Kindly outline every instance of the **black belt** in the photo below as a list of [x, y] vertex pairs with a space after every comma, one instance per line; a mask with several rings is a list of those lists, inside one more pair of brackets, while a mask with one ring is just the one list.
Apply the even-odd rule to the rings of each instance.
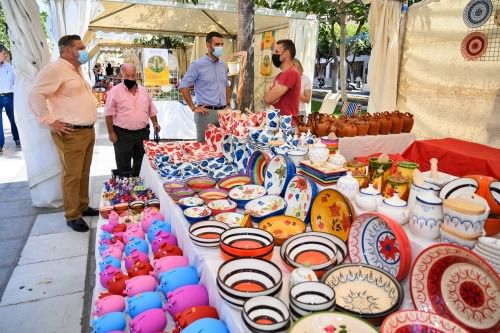
[[0, 93], [0, 96], [13, 96], [13, 92], [9, 92], [7, 93]]
[[69, 127], [75, 129], [89, 129], [94, 127], [93, 123], [92, 125], [76, 125], [68, 124]]
[[204, 108], [214, 110], [221, 110], [226, 108], [226, 106], [204, 106]]
[[131, 130], [119, 127], [115, 125], [113, 125], [114, 128], [127, 132], [138, 132], [142, 131], [149, 130], [150, 126], [148, 125], [144, 128], [136, 130]]

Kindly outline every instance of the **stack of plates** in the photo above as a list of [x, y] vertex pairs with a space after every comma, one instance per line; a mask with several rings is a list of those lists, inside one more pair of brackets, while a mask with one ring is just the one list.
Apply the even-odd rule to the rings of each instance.
[[246, 137], [246, 142], [251, 149], [255, 151], [261, 151], [270, 152], [270, 149], [269, 144], [264, 144], [260, 142], [252, 140], [250, 137]]
[[489, 237], [479, 237], [478, 241], [473, 249], [473, 251], [480, 255], [493, 266], [498, 273], [500, 273], [500, 258], [497, 256], [500, 252], [500, 239]]
[[335, 169], [327, 164], [323, 168], [323, 166], [317, 167], [319, 166], [313, 165], [310, 161], [304, 160], [306, 161], [300, 161], [300, 173], [301, 173], [311, 178], [322, 185], [328, 186], [336, 183], [338, 179], [346, 174], [346, 169]]

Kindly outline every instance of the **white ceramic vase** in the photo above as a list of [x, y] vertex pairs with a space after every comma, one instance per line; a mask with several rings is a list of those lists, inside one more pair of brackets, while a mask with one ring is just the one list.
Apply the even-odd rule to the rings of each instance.
[[337, 190], [341, 192], [343, 194], [350, 200], [354, 200], [354, 199], [358, 193], [359, 189], [359, 183], [352, 175], [350, 171], [348, 171], [346, 175], [339, 178], [337, 182]]
[[440, 233], [440, 226], [443, 221], [443, 213], [442, 200], [431, 192], [427, 191], [417, 196], [415, 205], [411, 213], [409, 221], [409, 226], [412, 233], [423, 238], [430, 239], [435, 239], [439, 237]]

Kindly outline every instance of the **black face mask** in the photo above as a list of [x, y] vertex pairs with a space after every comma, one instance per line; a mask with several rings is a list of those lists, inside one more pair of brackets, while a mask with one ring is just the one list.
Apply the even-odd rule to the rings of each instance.
[[132, 89], [136, 84], [136, 80], [123, 79], [125, 80], [123, 81], [125, 85], [128, 89]]
[[272, 54], [272, 61], [274, 65], [275, 66], [279, 68], [282, 63], [282, 61], [280, 59], [280, 55], [276, 54]]

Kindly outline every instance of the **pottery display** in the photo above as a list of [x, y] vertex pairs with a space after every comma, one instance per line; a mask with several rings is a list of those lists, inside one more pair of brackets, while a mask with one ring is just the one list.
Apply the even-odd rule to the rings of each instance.
[[337, 182], [337, 190], [347, 197], [349, 200], [353, 200], [356, 196], [358, 194], [359, 188], [359, 183], [356, 179], [352, 177], [352, 173], [348, 170], [347, 175], [339, 178]]
[[200, 206], [204, 204], [204, 200], [202, 198], [196, 197], [186, 197], [178, 200], [177, 202], [181, 209], [185, 209], [191, 207]]
[[403, 117], [403, 126], [401, 132], [404, 133], [410, 133], [414, 123], [414, 118], [412, 114], [408, 112], [406, 112]]
[[208, 203], [207, 207], [211, 210], [211, 215], [214, 216], [222, 213], [229, 212], [235, 212], [237, 207], [237, 205], [234, 201], [226, 199], [222, 199], [218, 200], [214, 200]]
[[296, 322], [294, 326], [289, 331], [289, 333], [301, 333], [308, 332], [306, 333], [326, 332], [324, 333], [333, 332], [338, 333], [350, 332], [377, 333], [377, 330], [369, 323], [355, 316], [340, 312], [334, 311], [332, 312], [322, 312], [309, 315], [304, 317]]
[[218, 189], [212, 188], [213, 189], [208, 189], [200, 191], [198, 194], [199, 197], [204, 200], [205, 204], [207, 204], [212, 201], [214, 200], [227, 199], [228, 195], [227, 191], [222, 189]]
[[235, 175], [228, 176], [226, 177], [221, 179], [218, 184], [219, 188], [222, 189], [229, 191], [231, 189], [236, 186], [246, 185], [251, 183], [251, 177], [247, 175], [241, 174], [237, 174]]
[[306, 223], [310, 223], [310, 210], [313, 200], [317, 193], [317, 185], [307, 178], [301, 175], [295, 175], [289, 182], [285, 191], [284, 198], [286, 200], [287, 206], [284, 214], [298, 218]]
[[285, 191], [286, 187], [288, 183], [295, 173], [296, 169], [294, 163], [290, 159], [283, 155], [275, 155], [270, 161], [268, 165], [267, 165], [264, 182], [264, 186], [266, 189], [268, 194], [273, 195], [283, 195]]
[[410, 215], [409, 226], [413, 234], [428, 239], [434, 239], [439, 237], [440, 226], [443, 221], [443, 215], [442, 200], [434, 195], [430, 192], [426, 192], [417, 196], [415, 205]]
[[200, 221], [202, 222], [197, 222], [191, 225], [189, 229], [189, 236], [193, 243], [199, 246], [204, 247], [218, 247], [220, 240], [220, 236], [224, 231], [229, 230], [230, 226], [224, 222], [212, 221]]
[[252, 257], [271, 258], [274, 246], [274, 239], [272, 234], [264, 230], [253, 228], [242, 227], [240, 228], [234, 228], [227, 230], [220, 235], [220, 243], [221, 253], [224, 259], [243, 257]]
[[380, 115], [379, 118], [379, 134], [382, 135], [386, 135], [390, 133], [392, 126], [392, 119], [387, 111], [385, 113]]
[[240, 213], [232, 212], [228, 212], [226, 213], [221, 213], [214, 216], [214, 220], [220, 222], [222, 222], [226, 224], [230, 227], [232, 228], [237, 227], [241, 227], [246, 226], [246, 222], [245, 215], [244, 215]]
[[282, 215], [278, 215], [276, 216], [268, 217], [262, 220], [259, 224], [259, 229], [265, 230], [269, 232], [273, 235], [275, 244], [276, 246], [280, 246], [289, 238], [297, 234], [305, 232], [306, 226], [304, 222], [298, 218], [292, 216]]
[[259, 222], [266, 218], [277, 215], [283, 214], [285, 210], [287, 205], [285, 199], [277, 195], [266, 195], [250, 201], [245, 205], [245, 213], [249, 214], [254, 222]]
[[308, 156], [310, 161], [314, 164], [316, 165], [320, 165], [324, 163], [328, 160], [329, 156], [329, 151], [325, 144], [324, 144], [320, 142], [317, 142], [312, 145], [309, 148]]
[[409, 194], [409, 180], [398, 173], [388, 176], [387, 182], [384, 188], [383, 193], [384, 197], [389, 198], [396, 194], [403, 200], [408, 200]]
[[264, 333], [268, 332], [273, 333], [279, 331], [286, 331], [290, 325], [290, 315], [287, 306], [280, 299], [269, 296], [258, 296], [248, 300], [243, 304], [242, 315], [243, 321], [249, 330]]
[[401, 310], [390, 315], [384, 320], [380, 327], [380, 333], [418, 332], [430, 332], [453, 333], [470, 333], [462, 326], [453, 321], [439, 315], [422, 311], [408, 310]]
[[398, 111], [394, 111], [392, 114], [391, 119], [391, 126], [390, 133], [393, 134], [400, 134], [404, 126], [404, 115]]
[[382, 199], [382, 196], [379, 190], [375, 189], [370, 183], [367, 188], [360, 189], [354, 200], [356, 204], [361, 210], [366, 211], [376, 211], [379, 203]]
[[485, 199], [475, 194], [462, 194], [456, 197], [443, 200], [444, 224], [466, 235], [474, 235], [482, 232], [486, 219], [489, 214], [489, 206]]
[[413, 170], [418, 169], [419, 165], [418, 163], [407, 161], [402, 161], [397, 163], [397, 172], [408, 180], [408, 183], [413, 183]]
[[366, 169], [365, 165], [361, 162], [357, 160], [352, 160], [348, 161], [345, 163], [345, 167], [354, 175], [365, 175], [366, 173]]
[[378, 157], [373, 157], [369, 159], [368, 164], [368, 169], [369, 179], [374, 185], [374, 187], [381, 191], [382, 191], [391, 173], [392, 164], [392, 160], [388, 159], [380, 159], [383, 154]]

